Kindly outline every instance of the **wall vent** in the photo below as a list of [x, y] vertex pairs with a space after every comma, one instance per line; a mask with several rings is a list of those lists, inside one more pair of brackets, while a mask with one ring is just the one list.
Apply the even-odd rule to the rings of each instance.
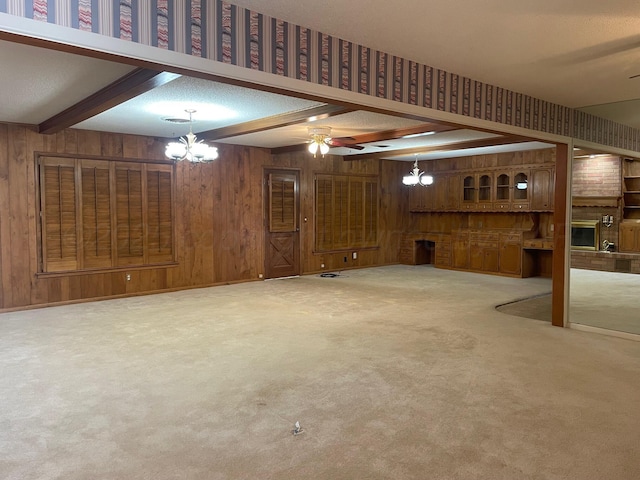
[[631, 260], [627, 259], [616, 259], [615, 261], [614, 272], [630, 273], [631, 271]]

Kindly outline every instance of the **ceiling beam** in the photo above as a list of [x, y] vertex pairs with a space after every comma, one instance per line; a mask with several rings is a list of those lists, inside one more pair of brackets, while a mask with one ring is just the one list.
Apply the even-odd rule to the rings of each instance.
[[202, 132], [198, 133], [199, 138], [210, 141], [214, 141], [226, 138], [254, 133], [306, 122], [324, 119], [337, 115], [347, 113], [354, 110], [343, 106], [328, 104], [301, 110], [275, 115], [238, 124]]
[[[420, 125], [412, 127], [393, 129], [348, 137], [350, 140], [346, 143], [353, 144], [364, 144], [380, 142], [402, 138], [408, 135], [417, 135], [423, 133], [430, 132], [439, 133], [459, 129], [460, 127], [451, 125], [432, 123], [425, 123]], [[277, 154], [290, 153], [304, 150], [308, 147], [308, 143], [297, 144], [270, 149], [272, 154]], [[343, 147], [331, 147], [334, 148], [348, 148], [348, 146]]]
[[366, 144], [398, 139], [406, 137], [410, 135], [416, 135], [424, 134], [429, 132], [438, 133], [459, 129], [460, 127], [450, 125], [431, 123], [426, 123], [417, 126], [397, 129], [393, 129], [379, 132], [364, 134], [351, 137], [355, 140], [348, 142], [355, 144]]
[[391, 159], [395, 157], [433, 152], [441, 152], [483, 147], [495, 146], [533, 141], [530, 137], [510, 135], [508, 136], [494, 137], [485, 139], [475, 140], [444, 144], [392, 150], [373, 153], [356, 154], [344, 156], [344, 161]]
[[144, 93], [180, 77], [178, 73], [162, 72], [142, 68], [138, 68], [79, 102], [39, 124], [38, 131], [42, 134], [53, 134], [99, 114]]

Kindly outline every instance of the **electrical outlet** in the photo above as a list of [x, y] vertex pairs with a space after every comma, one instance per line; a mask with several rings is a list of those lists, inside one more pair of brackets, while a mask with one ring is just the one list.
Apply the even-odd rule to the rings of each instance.
[[344, 261], [346, 264], [347, 260], [347, 256], [344, 256]]
[[131, 274], [127, 273], [126, 276], [126, 281], [131, 281]]
[[353, 252], [352, 255], [352, 259], [355, 259], [353, 260], [357, 259], [357, 252]]
[[263, 274], [261, 272], [258, 276], [259, 279], [262, 279], [263, 278]]
[[325, 268], [325, 264], [323, 263], [321, 263], [320, 268]]

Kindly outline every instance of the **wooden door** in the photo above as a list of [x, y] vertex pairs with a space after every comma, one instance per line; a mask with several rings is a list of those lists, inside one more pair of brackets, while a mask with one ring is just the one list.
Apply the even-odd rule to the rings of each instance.
[[266, 244], [265, 253], [265, 278], [276, 278], [299, 275], [300, 271], [299, 210], [299, 172], [290, 170], [265, 170], [265, 177], [265, 240]]

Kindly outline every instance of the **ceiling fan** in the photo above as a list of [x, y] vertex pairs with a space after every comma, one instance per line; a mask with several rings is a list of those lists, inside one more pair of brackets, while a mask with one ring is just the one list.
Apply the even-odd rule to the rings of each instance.
[[331, 127], [308, 127], [308, 133], [311, 138], [308, 149], [315, 157], [319, 150], [322, 156], [329, 152], [329, 148], [338, 147], [343, 147], [357, 150], [361, 150], [365, 148], [364, 146], [354, 143], [356, 138], [350, 137], [341, 137], [335, 138], [331, 137]]

